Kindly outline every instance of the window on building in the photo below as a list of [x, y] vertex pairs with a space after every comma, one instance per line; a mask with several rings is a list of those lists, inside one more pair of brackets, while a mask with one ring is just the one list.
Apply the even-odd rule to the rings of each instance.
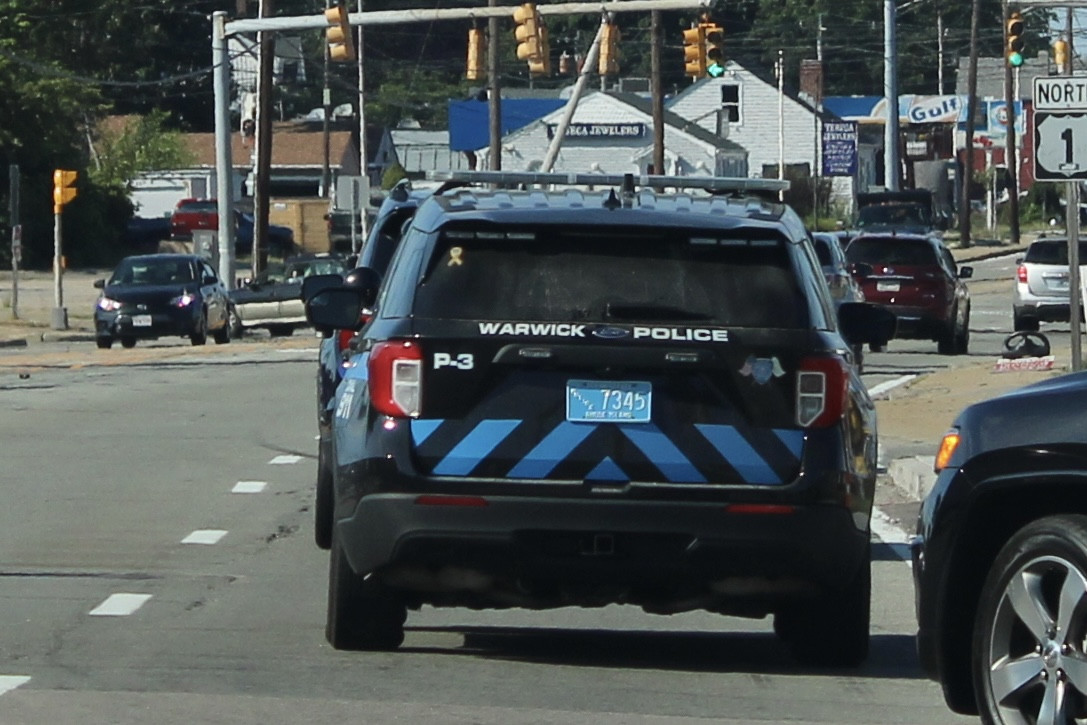
[[740, 86], [736, 84], [724, 84], [721, 86], [722, 96], [722, 108], [723, 112], [722, 116], [730, 123], [740, 123]]

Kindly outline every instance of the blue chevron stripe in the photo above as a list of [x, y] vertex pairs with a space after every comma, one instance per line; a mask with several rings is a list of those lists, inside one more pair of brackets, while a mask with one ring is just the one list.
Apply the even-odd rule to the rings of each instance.
[[413, 444], [417, 446], [422, 445], [425, 441], [444, 421], [444, 419], [412, 419], [410, 423]]
[[779, 439], [798, 460], [802, 458], [804, 439], [804, 431], [795, 429], [773, 429], [773, 431]]
[[696, 428], [718, 451], [740, 475], [747, 484], [781, 484], [782, 480], [734, 426], [703, 424], [696, 424]]
[[609, 456], [606, 456], [596, 467], [585, 476], [585, 481], [625, 481], [629, 482], [630, 478]]
[[695, 483], [703, 483], [707, 480], [700, 472], [662, 431], [654, 425], [622, 424], [617, 426], [631, 442], [672, 482]]
[[511, 469], [508, 475], [514, 478], [528, 478], [539, 479], [545, 477], [559, 464], [590, 434], [598, 427], [594, 424], [573, 423], [568, 421], [559, 424], [519, 462]]
[[483, 420], [466, 436], [434, 467], [433, 473], [437, 475], [467, 475], [523, 421], [517, 420]]

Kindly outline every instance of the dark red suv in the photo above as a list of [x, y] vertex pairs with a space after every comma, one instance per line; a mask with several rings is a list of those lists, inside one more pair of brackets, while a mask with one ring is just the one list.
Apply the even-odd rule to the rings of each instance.
[[863, 263], [871, 266], [871, 273], [860, 280], [866, 301], [884, 306], [896, 315], [898, 321], [896, 338], [931, 339], [937, 341], [940, 354], [967, 354], [969, 338], [970, 299], [968, 289], [962, 280], [972, 277], [973, 268], [968, 266], [959, 267], [950, 252], [938, 237], [928, 235], [871, 233], [858, 235], [847, 247], [846, 256], [850, 263]]

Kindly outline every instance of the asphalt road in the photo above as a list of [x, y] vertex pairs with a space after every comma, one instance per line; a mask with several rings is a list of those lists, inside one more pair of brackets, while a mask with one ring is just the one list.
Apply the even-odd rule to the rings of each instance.
[[[72, 345], [66, 363], [0, 368], [0, 440], [4, 441], [0, 530], [0, 722], [11, 725], [57, 722], [164, 723], [362, 722], [583, 723], [943, 723], [970, 722], [946, 711], [937, 686], [921, 677], [913, 650], [912, 582], [900, 543], [875, 545], [872, 655], [860, 670], [818, 671], [797, 666], [771, 632], [769, 621], [735, 619], [700, 613], [660, 617], [623, 607], [535, 612], [425, 609], [409, 616], [405, 646], [395, 653], [343, 653], [330, 650], [323, 637], [327, 555], [313, 546], [310, 505], [314, 478], [313, 349], [280, 349], [265, 342], [194, 350], [179, 343], [163, 344], [164, 357], [115, 365], [93, 364], [99, 353], [88, 343]], [[895, 531], [881, 518], [878, 529], [894, 542]], [[41, 353], [33, 348], [19, 351], [27, 363]]]

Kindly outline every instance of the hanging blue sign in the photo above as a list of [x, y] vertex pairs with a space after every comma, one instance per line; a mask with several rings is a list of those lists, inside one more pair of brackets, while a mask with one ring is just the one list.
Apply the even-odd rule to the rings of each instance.
[[856, 122], [848, 121], [828, 121], [823, 124], [822, 135], [822, 176], [854, 176], [857, 171], [858, 126]]

